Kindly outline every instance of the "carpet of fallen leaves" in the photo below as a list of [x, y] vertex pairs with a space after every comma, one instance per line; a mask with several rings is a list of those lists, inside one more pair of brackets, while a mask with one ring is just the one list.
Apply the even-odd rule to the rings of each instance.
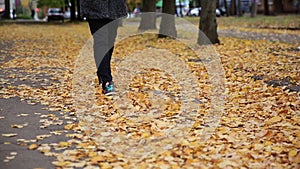
[[[221, 44], [215, 46], [216, 50], [220, 55], [226, 78], [226, 94], [225, 111], [215, 132], [206, 142], [196, 141], [193, 137], [184, 139], [178, 143], [170, 150], [163, 151], [159, 154], [150, 155], [137, 160], [133, 160], [125, 154], [117, 153], [108, 150], [97, 142], [97, 134], [110, 136], [110, 133], [97, 133], [97, 124], [100, 128], [96, 113], [88, 125], [86, 121], [64, 125], [65, 130], [74, 130], [76, 134], [68, 134], [69, 141], [42, 145], [36, 142], [21, 144], [31, 150], [38, 150], [46, 156], [53, 156], [57, 159], [52, 163], [59, 168], [203, 168], [300, 168], [300, 105], [299, 92], [291, 92], [287, 87], [300, 85], [300, 55], [299, 44], [291, 44], [261, 40], [251, 40], [226, 37], [221, 37]], [[55, 25], [1, 25], [0, 29], [2, 33], [1, 42], [1, 69], [7, 76], [1, 78], [1, 98], [19, 97], [31, 104], [40, 103], [49, 107], [49, 111], [59, 111], [73, 119], [76, 112], [71, 94], [74, 63], [80, 49], [90, 37], [87, 23]], [[185, 60], [191, 72], [199, 78], [198, 83], [200, 90], [199, 97], [200, 101], [199, 114], [204, 114], [210, 109], [210, 91], [209, 78], [204, 66], [200, 60], [195, 60], [194, 53], [185, 45], [172, 39], [157, 39], [156, 35], [150, 34], [144, 34], [131, 37], [117, 44], [114, 55], [115, 60], [124, 58], [137, 51], [151, 48], [160, 49], [165, 49]], [[145, 69], [144, 73], [135, 77], [129, 86], [134, 90], [129, 97], [138, 110], [144, 110], [155, 105], [149, 101], [149, 95], [138, 90], [156, 87], [170, 92], [181, 90], [176, 84], [177, 82], [162, 71], [157, 69]], [[103, 96], [97, 85], [98, 89], [96, 102], [105, 116], [107, 124], [114, 126], [117, 130], [112, 132], [130, 133], [132, 137], [138, 139], [160, 135], [152, 130], [154, 125], [144, 123], [138, 124], [118, 117], [119, 110], [113, 104], [113, 99]], [[181, 105], [174, 100], [170, 99], [165, 101], [167, 106], [162, 109], [165, 117], [173, 117]], [[273, 80], [283, 80], [288, 78], [288, 83], [283, 86], [273, 86], [266, 83]], [[47, 121], [41, 121], [41, 128], [55, 123], [50, 117]], [[193, 126], [193, 130], [197, 131], [202, 119], [198, 119]], [[5, 137], [14, 137], [13, 133], [1, 133]], [[167, 125], [162, 122], [155, 127], [163, 127]], [[151, 57], [150, 53], [144, 53], [144, 57]], [[15, 81], [22, 81], [19, 85], [15, 85]], [[113, 70], [118, 65], [113, 64]], [[94, 127], [83, 130], [88, 126]], [[20, 126], [6, 126], [18, 128]], [[56, 133], [48, 133], [52, 135]]]

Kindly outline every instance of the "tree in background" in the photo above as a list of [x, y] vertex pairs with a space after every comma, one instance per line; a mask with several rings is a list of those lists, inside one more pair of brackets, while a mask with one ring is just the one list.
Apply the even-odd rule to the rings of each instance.
[[77, 15], [77, 19], [80, 20], [81, 20], [81, 16], [80, 7], [80, 0], [78, 0], [76, 1], [77, 9], [77, 13], [78, 11]]
[[[70, 9], [71, 21], [80, 20], [81, 20], [80, 7], [80, 0], [71, 0], [70, 2], [71, 4]], [[76, 16], [76, 12], [77, 10], [77, 14]]]
[[[143, 9], [141, 17], [141, 21], [138, 29], [141, 30], [157, 29], [156, 28], [156, 13], [155, 15], [156, 7], [156, 0], [143, 0], [143, 5], [142, 3]], [[152, 13], [147, 13], [149, 12], [154, 12]], [[143, 14], [144, 13], [146, 14]]]
[[281, 0], [273, 0], [274, 6], [275, 14], [281, 13], [283, 10], [283, 1]]
[[264, 14], [266, 15], [270, 15], [269, 8], [269, 1], [268, 0], [264, 0]]
[[177, 33], [175, 25], [175, 0], [163, 0], [163, 2], [162, 13], [166, 13], [162, 15], [162, 19], [161, 21], [159, 33], [159, 37], [171, 37], [175, 38], [177, 37]]
[[5, 0], [5, 12], [4, 17], [8, 19], [10, 18], [10, 0]]
[[236, 15], [237, 11], [236, 13], [237, 10], [236, 9], [236, 0], [231, 0], [230, 7], [230, 15]]
[[251, 5], [251, 17], [255, 17], [257, 13], [257, 0], [252, 0]]
[[238, 16], [243, 16], [242, 5], [241, 0], [238, 0], [238, 11], [237, 9], [238, 13]]
[[227, 1], [227, 0], [223, 0], [225, 9], [226, 11], [226, 15], [229, 16], [235, 16], [233, 15], [243, 16], [242, 2], [241, 0], [228, 0], [228, 2], [230, 1], [230, 6], [228, 6]]
[[69, 0], [64, 0], [65, 5], [64, 8], [65, 11], [68, 11], [70, 6], [69, 5]]
[[226, 11], [226, 15], [229, 16], [230, 16], [230, 12], [228, 8], [227, 0], [224, 0], [224, 6]]
[[210, 41], [210, 42], [214, 44], [220, 42], [218, 38], [217, 30], [216, 13], [216, 0], [202, 0], [201, 3], [201, 10], [202, 8], [200, 19], [199, 26], [200, 24], [200, 29], [198, 39], [198, 44], [203, 45], [207, 45], [208, 43], [203, 36], [202, 32], [205, 34]]
[[71, 5], [70, 8], [70, 17], [71, 21], [77, 20], [76, 19], [76, 13], [75, 0], [70, 0]]

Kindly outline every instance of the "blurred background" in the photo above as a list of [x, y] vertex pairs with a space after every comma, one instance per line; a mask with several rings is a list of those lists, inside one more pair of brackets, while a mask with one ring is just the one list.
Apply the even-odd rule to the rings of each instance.
[[[48, 17], [52, 13], [56, 11], [56, 15], [61, 15], [55, 18], [61, 19], [62, 16], [64, 19], [79, 20], [84, 20], [80, 16], [80, 5], [79, 7], [80, 0], [0, 0], [0, 19], [25, 19], [42, 20], [46, 21]], [[216, 0], [216, 12], [217, 16], [228, 16], [239, 15], [239, 16], [253, 12], [260, 14], [270, 15], [299, 13], [299, 0]], [[201, 0], [174, 0], [176, 5], [175, 11], [176, 16], [180, 17], [189, 16], [200, 16], [201, 10]], [[156, 10], [150, 12], [161, 12], [163, 2], [160, 0], [127, 0], [128, 12], [128, 17], [139, 17], [144, 10], [146, 5], [155, 2]], [[52, 8], [59, 9], [61, 10], [48, 10]]]

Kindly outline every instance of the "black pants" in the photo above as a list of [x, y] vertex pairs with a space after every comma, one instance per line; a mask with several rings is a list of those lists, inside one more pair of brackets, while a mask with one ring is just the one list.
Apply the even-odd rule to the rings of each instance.
[[111, 58], [113, 53], [115, 40], [117, 33], [117, 29], [119, 24], [118, 20], [106, 19], [98, 19], [96, 20], [88, 20], [90, 30], [93, 36], [94, 44], [93, 49], [94, 47], [94, 56], [97, 68], [97, 74], [99, 82], [103, 86], [108, 82], [112, 81], [111, 66]]

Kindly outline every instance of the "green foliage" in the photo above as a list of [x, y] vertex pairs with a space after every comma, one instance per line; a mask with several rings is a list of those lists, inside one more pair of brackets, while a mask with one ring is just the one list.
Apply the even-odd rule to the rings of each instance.
[[38, 0], [38, 7], [48, 6], [49, 7], [53, 7], [60, 8], [64, 7], [65, 3], [64, 4], [64, 0]]
[[19, 19], [32, 19], [31, 15], [27, 13], [23, 14], [18, 14], [17, 17]]

